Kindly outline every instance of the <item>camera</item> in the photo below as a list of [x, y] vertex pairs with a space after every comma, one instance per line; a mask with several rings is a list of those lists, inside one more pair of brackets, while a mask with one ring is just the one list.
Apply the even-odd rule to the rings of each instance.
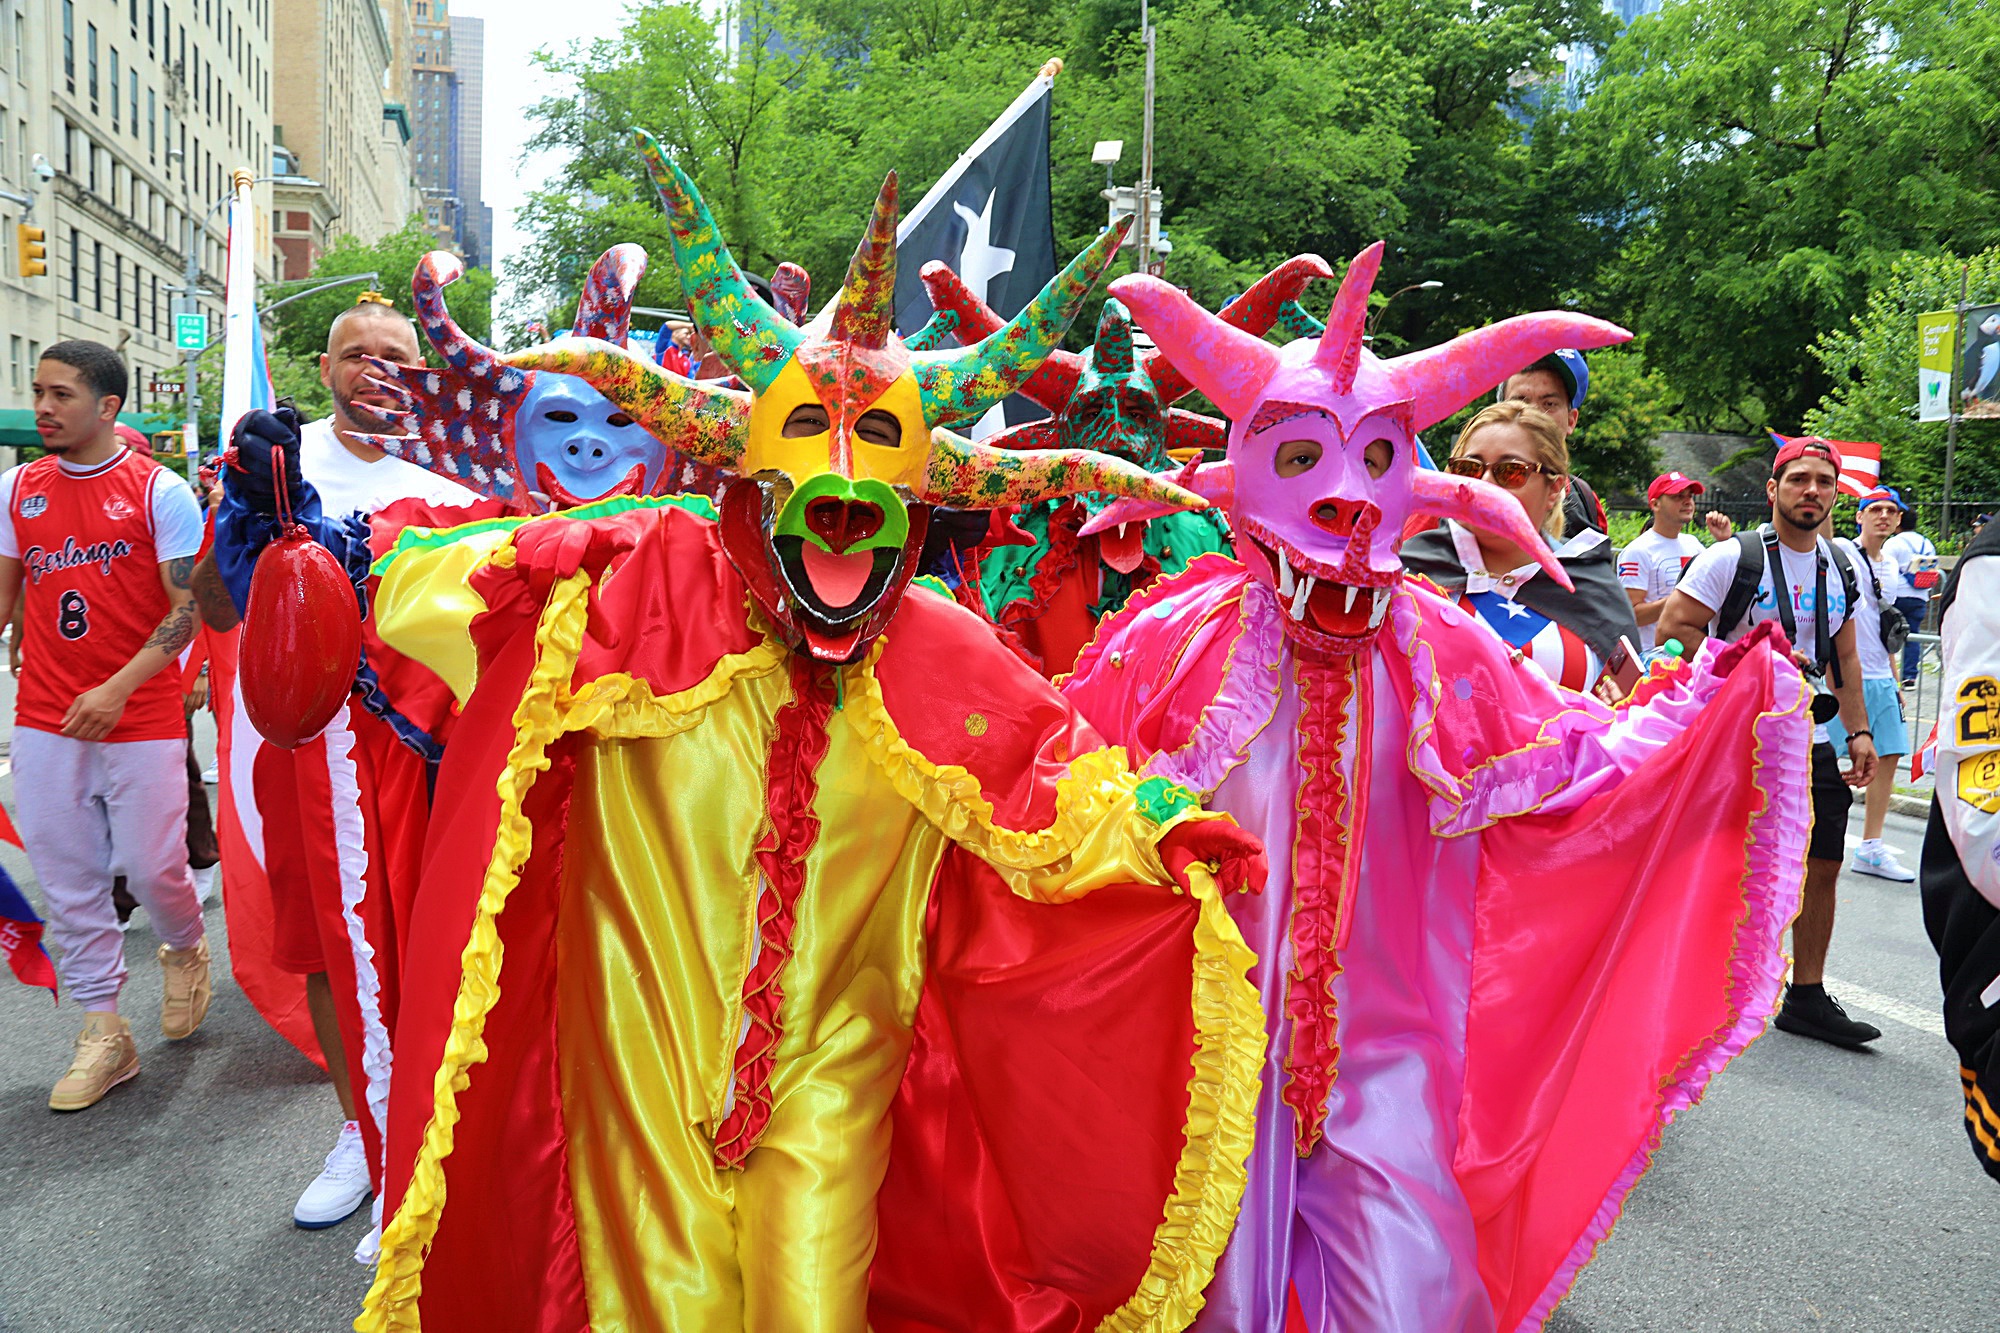
[[1826, 683], [1824, 666], [1809, 663], [1801, 668], [1802, 673], [1812, 687], [1811, 717], [1816, 725], [1824, 725], [1838, 717], [1840, 709], [1839, 700]]

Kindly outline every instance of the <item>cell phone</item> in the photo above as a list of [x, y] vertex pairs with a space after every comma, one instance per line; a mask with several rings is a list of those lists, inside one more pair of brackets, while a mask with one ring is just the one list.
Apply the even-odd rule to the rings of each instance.
[[1638, 652], [1627, 636], [1621, 635], [1617, 645], [1606, 665], [1606, 674], [1611, 676], [1622, 694], [1629, 695], [1643, 675]]

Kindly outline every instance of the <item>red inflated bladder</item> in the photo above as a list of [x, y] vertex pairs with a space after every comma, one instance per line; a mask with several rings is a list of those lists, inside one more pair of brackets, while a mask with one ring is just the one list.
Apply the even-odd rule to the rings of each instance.
[[284, 748], [294, 748], [319, 735], [337, 714], [352, 686], [361, 651], [361, 622], [353, 585], [333, 555], [301, 526], [293, 524], [260, 555], [252, 580], [239, 646], [239, 679], [248, 717], [264, 740]]

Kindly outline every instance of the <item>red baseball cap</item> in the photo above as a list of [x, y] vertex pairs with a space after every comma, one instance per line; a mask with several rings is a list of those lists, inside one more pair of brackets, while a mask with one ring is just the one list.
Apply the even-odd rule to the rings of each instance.
[[1691, 490], [1697, 495], [1705, 494], [1705, 484], [1676, 471], [1658, 475], [1648, 486], [1647, 499], [1649, 505], [1663, 496]]
[[150, 459], [153, 454], [152, 444], [149, 438], [135, 428], [123, 423], [117, 423], [114, 429], [115, 434], [128, 449]]
[[1772, 477], [1781, 477], [1789, 463], [1805, 457], [1817, 457], [1829, 462], [1838, 473], [1842, 461], [1838, 450], [1828, 441], [1815, 437], [1805, 437], [1791, 440], [1780, 447], [1772, 466]]

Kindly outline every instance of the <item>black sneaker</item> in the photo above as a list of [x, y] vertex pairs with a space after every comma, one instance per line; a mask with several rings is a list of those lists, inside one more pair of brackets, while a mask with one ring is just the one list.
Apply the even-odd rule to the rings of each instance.
[[1775, 1019], [1775, 1025], [1779, 1030], [1857, 1051], [1881, 1036], [1881, 1031], [1873, 1025], [1849, 1018], [1839, 1003], [1827, 994], [1822, 985], [1804, 986], [1788, 986], [1784, 1001]]

